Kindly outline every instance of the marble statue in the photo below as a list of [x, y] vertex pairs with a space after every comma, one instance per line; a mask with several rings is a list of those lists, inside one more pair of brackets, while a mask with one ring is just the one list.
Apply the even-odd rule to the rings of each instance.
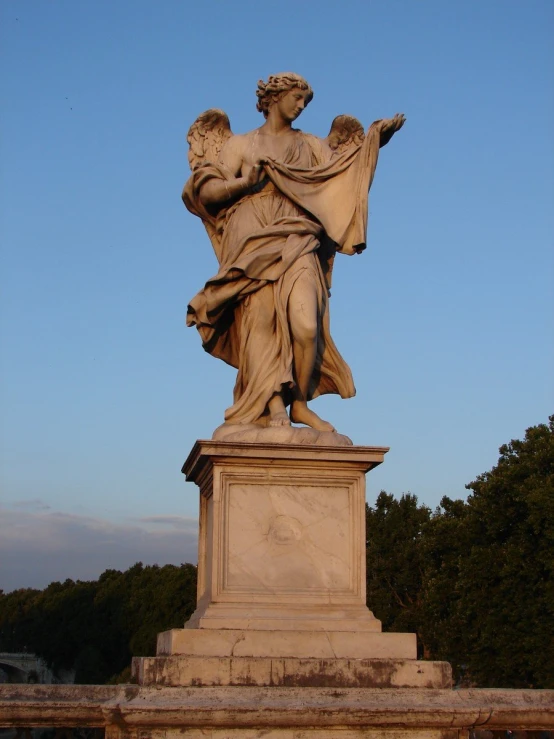
[[329, 327], [329, 292], [335, 253], [358, 254], [365, 248], [369, 190], [375, 171], [379, 150], [405, 122], [403, 114], [374, 122], [366, 133], [357, 119], [344, 115], [336, 117], [325, 140], [291, 126], [314, 96], [310, 85], [298, 74], [282, 72], [257, 83], [257, 108], [266, 120], [259, 128], [243, 135], [232, 134], [227, 114], [214, 108], [200, 115], [190, 128], [187, 137], [192, 174], [182, 193], [186, 209], [203, 220], [219, 263], [219, 271], [188, 304], [187, 325], [197, 327], [206, 351], [238, 369], [233, 404], [225, 413], [225, 428], [290, 427], [292, 421], [322, 432], [334, 432], [333, 425], [316, 414], [306, 403], [321, 394], [336, 393], [345, 399], [356, 394], [350, 369], [333, 343]]

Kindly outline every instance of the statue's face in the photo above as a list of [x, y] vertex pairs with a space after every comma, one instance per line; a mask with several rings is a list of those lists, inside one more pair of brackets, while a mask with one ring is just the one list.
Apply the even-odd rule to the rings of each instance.
[[278, 109], [284, 119], [291, 122], [295, 120], [299, 116], [306, 106], [309, 93], [307, 90], [303, 90], [299, 88], [293, 88], [293, 89], [283, 94], [274, 104]]

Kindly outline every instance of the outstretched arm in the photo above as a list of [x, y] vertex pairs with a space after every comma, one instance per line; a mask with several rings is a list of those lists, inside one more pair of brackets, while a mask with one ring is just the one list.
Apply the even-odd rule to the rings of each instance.
[[406, 119], [404, 114], [396, 114], [392, 119], [385, 119], [381, 122], [382, 126], [380, 132], [380, 147], [382, 147], [388, 143], [396, 131], [397, 132], [404, 124]]
[[201, 201], [204, 206], [219, 205], [241, 196], [247, 192], [263, 178], [263, 170], [260, 164], [253, 165], [247, 176], [241, 176], [243, 161], [243, 146], [242, 137], [234, 136], [227, 141], [222, 150], [219, 159], [219, 163], [232, 173], [235, 178], [229, 180], [211, 179], [202, 186], [199, 195]]

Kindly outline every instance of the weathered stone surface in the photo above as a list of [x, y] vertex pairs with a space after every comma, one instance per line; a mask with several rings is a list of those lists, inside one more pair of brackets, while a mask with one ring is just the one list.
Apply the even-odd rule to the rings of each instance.
[[[365, 607], [342, 609], [331, 606], [324, 607], [317, 610], [307, 606], [295, 608], [289, 607], [284, 603], [274, 602], [265, 608], [253, 604], [249, 606], [243, 605], [239, 608], [233, 605], [211, 603], [205, 614], [197, 611], [185, 625], [185, 629], [226, 630], [251, 630], [305, 631], [309, 633], [316, 631], [327, 632], [334, 630], [357, 633], [362, 632], [381, 632], [381, 622], [369, 616]], [[197, 606], [201, 608], [205, 605], [201, 600]]]
[[198, 600], [196, 611], [182, 629], [159, 634], [157, 657], [134, 658], [133, 675], [141, 685], [178, 686], [300, 686], [404, 688], [408, 687], [443, 688], [451, 686], [451, 669], [446, 663], [417, 661], [415, 634], [381, 634], [381, 625], [366, 606], [365, 546], [365, 473], [381, 462], [387, 449], [379, 447], [323, 447], [211, 441], [197, 442], [182, 470], [201, 487]]
[[382, 462], [387, 448], [344, 446], [324, 447], [300, 445], [221, 442], [223, 441], [197, 441], [183, 469], [188, 478], [200, 486], [200, 516], [198, 606], [185, 628], [206, 629], [320, 631], [381, 631], [381, 624], [366, 607], [365, 548], [365, 473]]
[[135, 686], [0, 685], [0, 727], [33, 726], [98, 726], [125, 731], [148, 730], [141, 737], [158, 737], [155, 731], [181, 729], [183, 737], [224, 737], [279, 736], [278, 730], [286, 737], [317, 739], [322, 737], [335, 739], [402, 736], [418, 738], [442, 735], [424, 732], [461, 731], [474, 727], [502, 730], [554, 730], [554, 690], [457, 690], [373, 689], [217, 687], [211, 688], [148, 688]]
[[375, 659], [310, 659], [287, 658], [166, 656], [133, 659], [133, 677], [140, 685], [179, 686], [200, 686], [320, 687], [350, 688], [354, 687], [377, 688], [418, 688], [439, 689], [451, 687], [451, 669], [449, 663], [411, 660]]
[[418, 730], [386, 729], [382, 728], [375, 730], [365, 728], [351, 729], [338, 728], [326, 729], [313, 727], [301, 729], [293, 728], [271, 728], [257, 729], [231, 728], [199, 729], [149, 730], [144, 733], [137, 733], [121, 728], [115, 727], [107, 732], [106, 739], [467, 739], [467, 733], [456, 730], [442, 730], [426, 729]]
[[257, 424], [223, 424], [213, 432], [212, 439], [238, 442], [306, 445], [329, 446], [353, 446], [352, 440], [347, 436], [331, 431], [320, 431], [307, 427], [281, 426], [272, 426], [264, 427]]
[[158, 634], [157, 656], [178, 655], [228, 657], [285, 657], [327, 659], [337, 658], [350, 659], [388, 658], [393, 659], [415, 659], [417, 655], [416, 634], [401, 633], [347, 632], [331, 631], [327, 632], [242, 630], [222, 629], [175, 629]]
[[467, 739], [467, 733], [456, 730], [416, 729], [389, 729], [385, 728], [371, 729], [363, 727], [354, 729], [339, 727], [329, 729], [316, 727], [296, 728], [235, 728], [231, 727], [207, 729], [183, 728], [139, 731], [115, 727], [106, 731], [106, 739]]

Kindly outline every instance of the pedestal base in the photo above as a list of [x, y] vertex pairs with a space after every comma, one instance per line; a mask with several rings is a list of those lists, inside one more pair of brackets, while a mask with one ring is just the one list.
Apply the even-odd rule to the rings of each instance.
[[133, 678], [142, 686], [192, 687], [229, 686], [237, 687], [418, 688], [441, 689], [451, 687], [451, 669], [447, 663], [417, 661], [416, 634], [381, 634], [381, 623], [366, 606], [365, 557], [365, 473], [383, 461], [387, 448], [212, 440], [197, 442], [182, 470], [199, 485], [201, 494], [197, 609], [184, 627], [159, 634], [157, 656], [133, 660]]
[[175, 629], [158, 634], [157, 656], [220, 657], [251, 657], [321, 659], [417, 659], [416, 635], [407, 633], [385, 633], [325, 631], [262, 630], [206, 629]]
[[431, 688], [438, 689], [451, 687], [451, 672], [448, 663], [396, 659], [349, 659], [331, 658], [319, 659], [243, 657], [169, 656], [133, 659], [133, 680], [143, 686], [186, 687], [229, 686], [282, 687], [386, 688]]
[[186, 476], [200, 486], [200, 517], [197, 609], [184, 628], [205, 629], [321, 631], [381, 631], [381, 625], [366, 606], [365, 556], [365, 473], [382, 462], [387, 448], [217, 441], [197, 441], [183, 468]]

